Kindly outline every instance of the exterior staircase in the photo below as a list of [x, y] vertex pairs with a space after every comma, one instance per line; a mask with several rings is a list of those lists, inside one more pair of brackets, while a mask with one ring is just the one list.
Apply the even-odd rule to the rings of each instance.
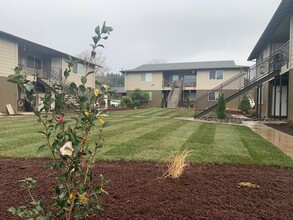
[[[62, 72], [61, 68], [59, 68], [48, 66], [43, 65], [42, 68], [38, 69], [29, 69], [22, 65], [20, 65], [22, 68], [26, 70], [29, 74], [34, 76], [40, 84], [52, 91], [53, 91], [53, 87], [56, 86], [55, 84], [63, 85], [63, 89], [65, 89], [69, 87], [70, 83], [71, 82], [62, 77]], [[65, 98], [67, 102], [77, 107], [78, 105], [76, 100], [73, 96], [67, 95], [66, 94]], [[62, 92], [61, 87], [59, 91], [60, 93]]]
[[288, 65], [289, 59], [289, 42], [287, 42], [277, 51], [262, 61], [246, 69], [243, 69], [240, 73], [233, 77], [216, 87], [195, 99], [195, 109], [196, 113], [194, 118], [198, 118], [216, 109], [218, 103], [214, 101], [212, 102], [208, 101], [209, 93], [223, 93], [226, 103], [267, 81], [271, 79], [279, 74], [282, 66]]
[[181, 80], [179, 84], [179, 87], [174, 87], [173, 85], [172, 89], [169, 94], [168, 99], [167, 108], [174, 109], [172, 108], [177, 108], [180, 100], [181, 100], [183, 88], [183, 81]]

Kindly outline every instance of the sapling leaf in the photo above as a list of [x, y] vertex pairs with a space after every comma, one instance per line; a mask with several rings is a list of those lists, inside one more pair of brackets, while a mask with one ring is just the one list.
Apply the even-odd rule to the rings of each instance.
[[95, 51], [91, 51], [91, 57], [94, 59], [96, 55], [96, 52]]
[[85, 75], [87, 76], [92, 74], [96, 72], [94, 71], [90, 71]]
[[99, 40], [98, 36], [96, 36], [92, 37], [92, 38], [95, 45], [97, 44]]
[[39, 153], [45, 149], [47, 145], [44, 144], [42, 145], [38, 148], [37, 153]]
[[7, 209], [7, 211], [13, 213], [11, 214], [16, 214], [16, 209], [13, 207], [9, 207], [11, 208]]
[[84, 86], [86, 84], [87, 80], [88, 79], [84, 76], [83, 75], [80, 79], [81, 82]]
[[100, 26], [98, 25], [95, 29], [95, 33], [98, 35], [102, 34], [100, 32]]

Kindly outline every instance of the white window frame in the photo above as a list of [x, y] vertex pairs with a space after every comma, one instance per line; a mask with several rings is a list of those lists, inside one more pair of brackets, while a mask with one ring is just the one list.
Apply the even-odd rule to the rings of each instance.
[[73, 73], [81, 75], [84, 74], [84, 64], [75, 62], [74, 61], [72, 69]]
[[[222, 70], [212, 70], [210, 71], [209, 72], [209, 80], [223, 80], [224, 78], [224, 71]], [[214, 73], [215, 74], [214, 79], [212, 76], [211, 78], [211, 73]], [[222, 77], [220, 79], [219, 77], [220, 73]]]
[[[219, 97], [220, 93], [219, 91], [215, 91], [213, 92], [209, 92], [208, 95], [208, 101], [217, 101]], [[214, 94], [215, 99], [210, 99], [210, 95], [211, 93], [215, 93]]]
[[140, 81], [145, 82], [152, 82], [152, 73], [141, 73], [140, 76]]
[[77, 63], [77, 74], [81, 74], [80, 75], [84, 74], [84, 65], [80, 63]]

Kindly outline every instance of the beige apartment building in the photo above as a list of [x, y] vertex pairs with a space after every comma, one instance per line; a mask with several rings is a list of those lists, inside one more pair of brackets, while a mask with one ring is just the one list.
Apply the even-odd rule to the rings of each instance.
[[[63, 75], [64, 70], [68, 67], [68, 63], [69, 55], [64, 53], [21, 38], [2, 31], [0, 31], [0, 112], [7, 113], [6, 105], [10, 103], [14, 111], [28, 111], [29, 107], [24, 100], [20, 90], [18, 86], [7, 81], [9, 75], [14, 73], [13, 69], [18, 66], [25, 70], [30, 80], [34, 80], [36, 86], [40, 93], [44, 93], [50, 89], [50, 85], [54, 81], [66, 83], [75, 82], [78, 86], [80, 83], [80, 79], [85, 73], [85, 68], [87, 67], [94, 71], [95, 65], [87, 63], [80, 59], [73, 57], [75, 61], [72, 71], [67, 81], [65, 82]], [[94, 88], [95, 84], [95, 77], [93, 73], [88, 77], [87, 86]]]
[[[138, 88], [149, 92], [151, 100], [149, 105], [155, 107], [160, 107], [162, 102], [166, 103], [166, 107], [173, 108], [186, 105], [187, 98], [193, 107], [198, 108], [204, 108], [208, 104], [216, 104], [220, 93], [224, 93], [224, 96], [244, 84], [244, 76], [243, 71], [249, 67], [236, 65], [234, 61], [229, 60], [227, 61], [212, 61], [200, 62], [178, 63], [146, 64], [133, 69], [122, 71], [125, 76], [125, 88], [127, 93], [131, 93], [134, 89]], [[240, 101], [240, 97], [233, 99], [227, 103], [227, 108], [237, 109]], [[234, 79], [232, 83], [228, 86], [223, 85], [222, 87], [212, 91], [212, 89], [232, 79]]]

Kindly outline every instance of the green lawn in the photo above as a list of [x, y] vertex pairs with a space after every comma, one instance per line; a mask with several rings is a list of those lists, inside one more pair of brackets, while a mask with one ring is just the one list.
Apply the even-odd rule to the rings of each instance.
[[[148, 109], [127, 111], [109, 112], [109, 116], [105, 119], [112, 124], [110, 127], [105, 128], [105, 136], [106, 140], [104, 148], [101, 149], [98, 159], [107, 160], [115, 160], [119, 159], [130, 160], [149, 160], [161, 162], [169, 158], [169, 156], [180, 150], [187, 149], [192, 150], [192, 155], [187, 159], [191, 162], [196, 163], [209, 163], [244, 164], [267, 165], [287, 167], [293, 167], [293, 160], [288, 157], [277, 148], [246, 127], [237, 125], [230, 125], [206, 123], [174, 119], [177, 117], [191, 117], [195, 113], [191, 110], [181, 109], [170, 110], [156, 108], [158, 109]], [[35, 157], [37, 149], [44, 141], [44, 137], [40, 134], [36, 132], [42, 128], [36, 121], [36, 117], [0, 117], [0, 156], [5, 157]], [[37, 157], [49, 156], [48, 152], [43, 152]], [[90, 140], [94, 140], [95, 133], [93, 130]]]

